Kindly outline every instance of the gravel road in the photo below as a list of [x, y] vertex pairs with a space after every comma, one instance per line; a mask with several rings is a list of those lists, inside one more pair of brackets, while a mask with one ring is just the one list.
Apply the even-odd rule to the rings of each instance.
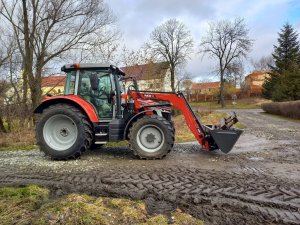
[[126, 148], [111, 149], [107, 148], [88, 152], [82, 156], [80, 160], [66, 161], [52, 161], [37, 150], [31, 151], [0, 152], [0, 186], [17, 186], [31, 183], [35, 183], [49, 188], [54, 198], [72, 192], [85, 193], [100, 196], [129, 197], [129, 198], [145, 200], [149, 213], [167, 213], [178, 207], [196, 217], [203, 219], [206, 224], [300, 224], [300, 123], [281, 119], [264, 114], [261, 110], [236, 110], [238, 117], [247, 127], [232, 151], [226, 155], [219, 151], [207, 152], [200, 150], [200, 146], [195, 142], [176, 144], [173, 151], [163, 160], [139, 160]]

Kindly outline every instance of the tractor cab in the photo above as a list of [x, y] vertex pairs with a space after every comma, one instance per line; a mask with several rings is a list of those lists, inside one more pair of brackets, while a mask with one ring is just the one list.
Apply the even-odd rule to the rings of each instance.
[[102, 64], [68, 64], [62, 67], [62, 69], [66, 74], [66, 80], [64, 92], [64, 95], [76, 95], [80, 97], [84, 100], [92, 105], [97, 113], [99, 118], [104, 119], [110, 119], [114, 117], [117, 110], [118, 105], [115, 99], [121, 97], [117, 94], [123, 91], [123, 85], [119, 83], [121, 79], [125, 74], [118, 68], [110, 65]]

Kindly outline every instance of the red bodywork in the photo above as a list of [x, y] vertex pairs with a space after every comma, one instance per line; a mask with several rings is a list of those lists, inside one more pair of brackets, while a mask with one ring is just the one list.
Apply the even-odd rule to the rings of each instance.
[[35, 111], [37, 112], [45, 108], [51, 104], [55, 103], [59, 103], [61, 102], [65, 103], [69, 102], [74, 104], [80, 107], [86, 114], [91, 122], [95, 123], [99, 122], [99, 119], [95, 110], [93, 106], [89, 103], [80, 97], [76, 95], [67, 95], [65, 96], [61, 96], [45, 97], [42, 102]]
[[[193, 112], [187, 101], [182, 93], [145, 92], [141, 91], [128, 91], [128, 93], [121, 96], [126, 103], [134, 102], [134, 106], [135, 112], [133, 116], [126, 125], [124, 132], [124, 138], [127, 134], [128, 128], [134, 120], [132, 119], [143, 115], [144, 114], [150, 114], [157, 113], [157, 109], [163, 112], [171, 112], [170, 105], [175, 107], [181, 111], [185, 118], [186, 123], [193, 134], [200, 144], [208, 151], [219, 149], [226, 153], [230, 151], [242, 132], [241, 130], [233, 129], [219, 130], [221, 129], [210, 129], [208, 136], [207, 133], [207, 126], [201, 125], [195, 114]], [[100, 122], [95, 109], [91, 104], [80, 97], [75, 95], [65, 95], [67, 96], [45, 97], [42, 102], [35, 110], [35, 113], [42, 113], [43, 110], [53, 104], [62, 103], [69, 103], [75, 105], [84, 112], [92, 123], [96, 123]], [[237, 122], [236, 115], [226, 124], [232, 123], [231, 125]], [[170, 104], [160, 104], [156, 101], [168, 102]]]
[[146, 102], [154, 104], [152, 100], [169, 102], [171, 105], [175, 107], [181, 111], [185, 118], [186, 123], [200, 144], [204, 146], [206, 150], [209, 150], [209, 143], [205, 141], [204, 140], [205, 135], [202, 131], [201, 127], [196, 123], [194, 115], [191, 113], [183, 97], [174, 93], [165, 93], [145, 92], [141, 92], [131, 91], [128, 95], [128, 97], [131, 97], [134, 101], [135, 103], [135, 107], [137, 110], [143, 107], [142, 102]]

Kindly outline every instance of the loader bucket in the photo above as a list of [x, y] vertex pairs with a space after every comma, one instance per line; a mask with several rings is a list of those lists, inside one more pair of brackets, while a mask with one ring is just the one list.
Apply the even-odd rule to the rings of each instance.
[[212, 135], [211, 136], [217, 145], [220, 150], [225, 153], [229, 153], [240, 136], [243, 131], [239, 129], [236, 129], [232, 128], [227, 130], [213, 129], [208, 132]]

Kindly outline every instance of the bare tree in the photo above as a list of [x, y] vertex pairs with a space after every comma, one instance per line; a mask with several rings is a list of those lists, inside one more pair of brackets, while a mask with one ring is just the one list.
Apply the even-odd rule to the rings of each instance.
[[150, 51], [154, 56], [158, 57], [158, 59], [168, 62], [171, 75], [171, 87], [174, 92], [175, 90], [175, 74], [177, 66], [186, 62], [192, 52], [193, 44], [193, 39], [190, 32], [184, 24], [180, 22], [175, 19], [171, 19], [160, 25], [154, 29], [150, 36], [150, 41], [145, 45], [146, 49]]
[[182, 80], [181, 85], [182, 89], [188, 100], [189, 102], [190, 100], [190, 98], [193, 81], [190, 79], [189, 75], [188, 77], [185, 78], [187, 79]]
[[141, 48], [135, 51], [134, 50], [130, 50], [124, 45], [118, 57], [118, 60], [120, 64], [127, 67], [137, 65], [148, 63], [149, 62], [154, 60], [142, 49]]
[[59, 57], [68, 60], [69, 58], [70, 62], [78, 62], [82, 63], [87, 62], [104, 62], [115, 63], [117, 60], [119, 45], [120, 34], [118, 30], [115, 29], [111, 31], [115, 34], [108, 37], [110, 38], [103, 37], [95, 37], [99, 39], [95, 39], [93, 44], [84, 44], [76, 48], [66, 52]]
[[[191, 75], [190, 73], [186, 71], [185, 67], [181, 66], [178, 66], [176, 69], [176, 75], [177, 81], [175, 85], [175, 90], [181, 91], [179, 90], [183, 88], [183, 91], [185, 91], [185, 87], [183, 85], [184, 81], [189, 80], [191, 80]], [[187, 84], [190, 82], [185, 83]]]
[[241, 86], [241, 84], [243, 81], [245, 71], [244, 66], [242, 61], [238, 60], [239, 61], [234, 61], [231, 63], [229, 65], [225, 72], [225, 79], [230, 83], [236, 87], [239, 86]]
[[253, 42], [248, 35], [249, 30], [246, 27], [244, 20], [240, 18], [236, 18], [233, 22], [225, 20], [226, 21], [219, 21], [210, 23], [206, 36], [202, 40], [200, 46], [200, 51], [204, 54], [209, 54], [209, 56], [218, 60], [218, 67], [221, 85], [220, 88], [220, 102], [223, 108], [225, 106], [224, 95], [224, 79], [225, 73], [228, 68], [233, 61], [238, 60], [246, 56], [250, 50]]
[[24, 65], [23, 67], [24, 79], [27, 79], [31, 93], [32, 106], [36, 107], [40, 101], [41, 95], [41, 80], [43, 69], [47, 63], [72, 49], [75, 49], [85, 45], [94, 45], [96, 39], [98, 42], [100, 35], [102, 38], [102, 42], [105, 43], [115, 36], [113, 32], [106, 32], [114, 22], [114, 18], [109, 9], [103, 0], [21, 0], [23, 1], [14, 0], [10, 1], [6, 0], [1, 0], [2, 8], [0, 11], [1, 19], [5, 19], [9, 23], [17, 38], [17, 43], [23, 59]]
[[253, 69], [254, 70], [270, 70], [273, 65], [274, 65], [274, 61], [272, 55], [268, 56], [264, 56], [260, 58], [260, 59], [256, 61], [252, 59], [251, 62]]

